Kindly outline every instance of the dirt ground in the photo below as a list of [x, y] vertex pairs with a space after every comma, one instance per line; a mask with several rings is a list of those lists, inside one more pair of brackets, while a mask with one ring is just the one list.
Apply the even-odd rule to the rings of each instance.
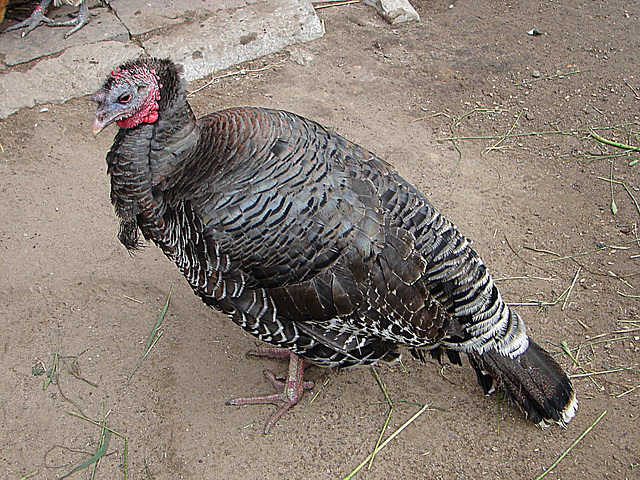
[[[406, 354], [402, 366], [378, 368], [394, 407], [385, 438], [426, 404], [432, 405], [353, 477], [371, 479], [532, 479], [538, 477], [606, 411], [602, 418], [544, 479], [640, 479], [640, 387], [640, 337], [640, 219], [639, 166], [620, 149], [595, 140], [589, 131], [623, 144], [640, 145], [640, 35], [640, 7], [634, 0], [456, 1], [414, 1], [422, 21], [392, 28], [366, 6], [351, 5], [320, 10], [326, 29], [325, 38], [242, 66], [246, 73], [223, 78], [191, 97], [197, 115], [232, 105], [259, 105], [289, 110], [317, 120], [388, 159], [470, 237], [497, 279], [504, 298], [525, 318], [530, 334], [549, 350], [573, 376], [581, 407], [568, 428], [537, 429], [513, 406], [482, 394], [471, 368], [418, 362]], [[335, 372], [311, 367], [308, 376], [317, 386], [266, 436], [261, 432], [273, 406], [225, 407], [228, 398], [270, 391], [261, 370], [285, 371], [278, 361], [245, 357], [256, 342], [223, 316], [206, 308], [194, 295], [175, 267], [152, 245], [132, 259], [116, 239], [118, 222], [112, 211], [104, 159], [116, 129], [93, 138], [89, 132], [95, 108], [89, 98], [17, 113], [0, 123], [0, 262], [0, 478], [60, 479], [99, 450], [101, 428], [68, 412], [105, 422], [113, 431], [94, 478], [125, 478], [144, 479], [342, 479], [373, 450], [390, 408], [370, 368]], [[130, 379], [172, 286], [174, 290], [159, 340]], [[561, 350], [565, 341], [581, 369]], [[91, 467], [69, 477], [90, 478]]]

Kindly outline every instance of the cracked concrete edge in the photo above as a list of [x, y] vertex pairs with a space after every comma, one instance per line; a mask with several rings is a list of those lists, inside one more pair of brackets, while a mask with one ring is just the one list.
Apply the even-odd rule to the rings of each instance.
[[[193, 24], [186, 23], [157, 32], [142, 43], [142, 48], [133, 42], [124, 43], [110, 40], [69, 47], [56, 56], [42, 58], [26, 71], [5, 71], [0, 74], [0, 120], [21, 109], [48, 103], [61, 103], [70, 99], [94, 93], [110, 70], [119, 63], [142, 56], [169, 57], [185, 66], [185, 76], [189, 82], [233, 65], [274, 53], [289, 45], [311, 41], [323, 35], [321, 24], [311, 4], [304, 0], [294, 0], [287, 5], [283, 2], [269, 2], [262, 4], [262, 9], [239, 9], [230, 13], [229, 18], [218, 15], [204, 20], [202, 28], [198, 24], [198, 35], [194, 36]], [[239, 23], [232, 23], [237, 28], [228, 28], [231, 19]]]
[[[298, 43], [305, 43], [319, 38], [323, 35], [322, 26], [311, 4], [305, 1], [298, 1], [293, 9], [290, 2], [274, 2], [267, 4], [255, 4], [253, 9], [242, 9], [211, 17], [197, 24], [184, 24], [173, 27], [170, 35], [161, 35], [153, 36], [143, 42], [143, 47], [149, 55], [160, 57], [170, 57], [184, 66], [186, 81], [192, 81], [237, 64], [276, 52], [287, 46]], [[200, 29], [197, 41], [193, 41], [193, 28]], [[238, 25], [233, 29], [225, 29], [225, 25]]]
[[96, 92], [107, 74], [114, 66], [123, 61], [141, 56], [144, 52], [141, 48], [129, 43], [125, 44], [115, 41], [107, 41], [67, 48], [59, 56], [42, 59], [26, 72], [14, 71], [0, 75], [0, 118], [4, 118], [22, 108], [30, 108], [40, 104], [51, 103], [60, 103], [72, 98], [76, 98]]

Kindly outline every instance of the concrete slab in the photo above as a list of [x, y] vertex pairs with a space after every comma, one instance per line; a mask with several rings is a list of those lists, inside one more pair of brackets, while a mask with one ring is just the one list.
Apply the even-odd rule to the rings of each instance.
[[127, 59], [137, 58], [143, 54], [143, 50], [134, 44], [114, 41], [105, 41], [92, 44], [69, 47], [58, 56], [48, 57], [41, 60], [25, 71], [8, 71], [0, 76], [0, 118], [4, 118], [22, 108], [29, 108], [39, 104], [61, 102], [93, 93], [97, 91], [108, 72], [112, 70], [113, 66]]
[[305, 0], [111, 0], [109, 8], [93, 8], [91, 23], [67, 39], [63, 39], [68, 28], [39, 27], [23, 39], [18, 31], [0, 35], [0, 118], [4, 118], [19, 109], [44, 103], [61, 102], [95, 92], [110, 68], [123, 61], [143, 55], [167, 57], [184, 64], [186, 77], [190, 81], [203, 77], [218, 70], [272, 53], [292, 44], [307, 42], [322, 36], [321, 25], [310, 3]]
[[249, 0], [157, 0], [150, 1], [113, 0], [110, 5], [124, 24], [126, 24], [132, 36], [140, 35], [167, 26], [180, 24], [193, 18], [210, 16], [225, 11], [232, 11], [238, 8], [243, 8], [257, 2]]
[[0, 55], [4, 55], [4, 63], [8, 66], [14, 66], [60, 52], [68, 48], [103, 41], [114, 40], [126, 43], [129, 39], [129, 34], [125, 26], [112, 11], [106, 8], [93, 9], [94, 14], [98, 10], [98, 15], [92, 18], [90, 23], [67, 39], [63, 37], [72, 27], [45, 27], [37, 28], [24, 38], [21, 37], [21, 31], [16, 31], [4, 33], [0, 36]]
[[253, 2], [248, 7], [231, 10], [226, 9], [201, 21], [185, 22], [171, 29], [170, 34], [160, 32], [141, 42], [145, 51], [152, 56], [165, 57], [169, 56], [184, 65], [186, 79], [190, 81], [236, 64], [274, 52], [294, 43], [307, 42], [322, 36], [322, 29], [311, 4], [303, 1], [281, 0], [263, 0]]

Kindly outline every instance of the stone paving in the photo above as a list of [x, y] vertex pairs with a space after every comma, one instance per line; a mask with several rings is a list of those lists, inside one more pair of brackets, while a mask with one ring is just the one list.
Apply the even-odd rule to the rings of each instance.
[[[36, 29], [23, 38], [20, 31], [0, 34], [0, 118], [4, 118], [22, 108], [35, 106], [40, 104], [61, 102], [96, 92], [105, 76], [113, 66], [125, 60], [145, 56], [169, 57], [184, 65], [186, 79], [191, 81], [236, 64], [272, 53], [292, 44], [307, 42], [323, 36], [322, 27], [311, 3], [300, 0], [111, 0], [108, 6], [97, 6], [91, 9], [92, 18], [90, 23], [67, 39], [63, 38], [69, 27], [50, 28], [45, 26]], [[74, 12], [70, 6], [50, 11], [50, 16], [69, 11]]]

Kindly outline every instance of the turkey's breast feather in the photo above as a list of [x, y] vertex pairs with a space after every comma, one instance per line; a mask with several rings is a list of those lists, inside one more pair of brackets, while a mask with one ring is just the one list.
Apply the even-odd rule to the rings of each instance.
[[[416, 347], [433, 346], [452, 332], [451, 317], [431, 293], [425, 274], [429, 260], [422, 254], [419, 244], [432, 243], [429, 223], [440, 223], [440, 218], [422, 194], [396, 174], [389, 165], [369, 152], [312, 122], [285, 112], [243, 108], [222, 111], [199, 120], [201, 143], [186, 162], [174, 196], [176, 203], [188, 198], [194, 213], [202, 223], [203, 235], [228, 261], [227, 271], [240, 271], [248, 290], [262, 290], [272, 301], [280, 321], [296, 323], [301, 332], [336, 349], [348, 351], [359, 344], [359, 336]], [[228, 294], [231, 288], [225, 288], [225, 305], [229, 308], [250, 309], [247, 303]], [[416, 230], [423, 235], [416, 239]]]

